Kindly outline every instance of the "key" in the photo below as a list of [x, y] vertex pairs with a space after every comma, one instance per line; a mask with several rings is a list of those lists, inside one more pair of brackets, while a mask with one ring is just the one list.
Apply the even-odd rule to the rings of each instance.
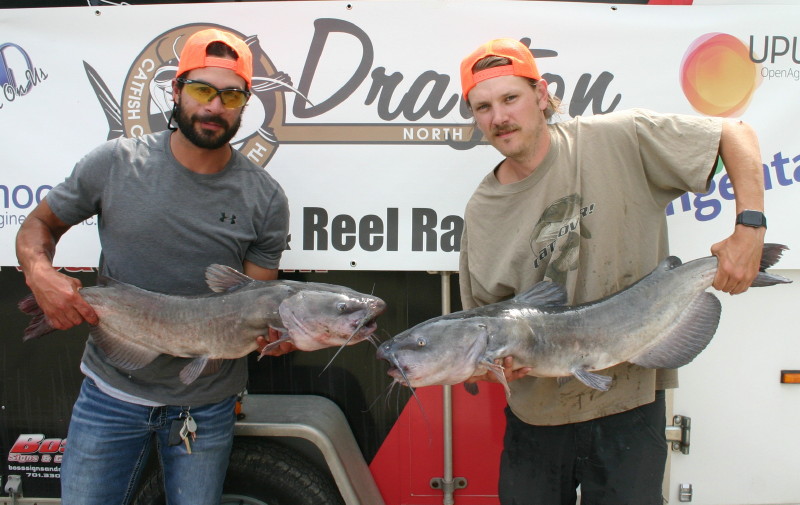
[[189, 435], [188, 422], [184, 421], [180, 431], [180, 438], [183, 440], [187, 450], [187, 453], [190, 454], [192, 453], [190, 444], [189, 439]]
[[193, 442], [196, 438], [196, 435], [197, 425], [195, 421], [191, 415], [187, 413], [186, 423], [185, 423], [189, 433], [191, 436]]

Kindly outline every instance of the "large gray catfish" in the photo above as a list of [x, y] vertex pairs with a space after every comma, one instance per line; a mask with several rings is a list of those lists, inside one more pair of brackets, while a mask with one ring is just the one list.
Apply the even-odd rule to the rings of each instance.
[[[199, 296], [174, 296], [156, 293], [107, 278], [99, 278], [99, 285], [80, 289], [80, 294], [99, 315], [99, 324], [90, 328], [93, 340], [116, 366], [123, 369], [134, 370], [144, 367], [162, 353], [194, 359], [180, 372], [180, 379], [188, 385], [204, 372], [209, 373], [218, 369], [221, 360], [239, 358], [257, 349], [256, 337], [267, 334], [270, 327], [283, 332], [280, 340], [267, 346], [266, 351], [285, 341], [291, 341], [297, 349], [307, 351], [336, 346], [354, 344], [370, 337], [377, 327], [375, 320], [386, 308], [385, 302], [377, 297], [360, 293], [343, 286], [283, 280], [257, 281], [229, 267], [213, 264], [206, 270], [206, 280], [214, 294]], [[24, 335], [24, 341], [55, 331], [31, 295], [20, 302], [19, 306], [22, 311], [34, 316]]]
[[[565, 306], [566, 297], [563, 287], [551, 282], [539, 282], [526, 292], [506, 301], [430, 319], [392, 338], [379, 347], [377, 357], [390, 363], [389, 375], [410, 387], [456, 384], [490, 370], [511, 394], [500, 366], [494, 363], [496, 359], [513, 356], [515, 369], [531, 366], [530, 376], [555, 377], [562, 381], [574, 377], [591, 388], [608, 391], [612, 378], [594, 372], [626, 361], [648, 368], [677, 368], [690, 362], [708, 345], [718, 326], [721, 306], [716, 296], [706, 291], [711, 285], [717, 269], [718, 259], [712, 255], [683, 264], [677, 257], [668, 257], [652, 272], [628, 288], [600, 300], [575, 306]], [[785, 278], [763, 272], [778, 261], [786, 247], [778, 244], [764, 244], [760, 272], [751, 286], [766, 286], [792, 282]]]

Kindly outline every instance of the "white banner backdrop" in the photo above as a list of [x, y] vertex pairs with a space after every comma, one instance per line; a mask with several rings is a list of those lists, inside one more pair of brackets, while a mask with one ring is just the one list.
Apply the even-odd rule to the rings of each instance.
[[[319, 270], [457, 270], [461, 217], [466, 201], [482, 177], [502, 158], [492, 147], [475, 141], [469, 115], [459, 100], [459, 62], [477, 46], [493, 37], [514, 37], [529, 43], [552, 90], [565, 100], [562, 118], [641, 106], [664, 112], [718, 115], [735, 108], [734, 116], [751, 123], [759, 134], [766, 181], [767, 240], [794, 246], [781, 263], [783, 268], [800, 268], [800, 229], [795, 222], [800, 184], [800, 99], [800, 52], [797, 29], [800, 6], [649, 6], [500, 1], [416, 2], [276, 2], [0, 10], [0, 198], [0, 265], [16, 265], [14, 238], [22, 220], [51, 187], [60, 182], [84, 154], [106, 139], [164, 129], [171, 106], [168, 83], [175, 73], [178, 49], [188, 33], [215, 24], [247, 37], [255, 54], [255, 90], [235, 146], [281, 181], [291, 203], [291, 250], [285, 253], [281, 268]], [[710, 246], [732, 232], [735, 206], [723, 170], [709, 195], [690, 195], [673, 203], [670, 217], [672, 252], [686, 259], [707, 255]], [[94, 266], [100, 255], [94, 220], [74, 227], [60, 243], [56, 263], [62, 266]], [[748, 75], [758, 74], [756, 86]]]

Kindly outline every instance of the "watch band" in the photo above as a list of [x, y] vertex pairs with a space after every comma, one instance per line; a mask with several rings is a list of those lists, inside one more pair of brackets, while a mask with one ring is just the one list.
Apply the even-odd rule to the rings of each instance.
[[736, 220], [736, 224], [741, 224], [747, 226], [756, 228], [761, 227], [767, 228], [767, 223], [766, 218], [762, 212], [753, 210], [745, 210], [737, 215]]

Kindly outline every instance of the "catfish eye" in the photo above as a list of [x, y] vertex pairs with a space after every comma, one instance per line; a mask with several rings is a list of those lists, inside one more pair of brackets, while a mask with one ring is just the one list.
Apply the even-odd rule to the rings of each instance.
[[341, 313], [345, 312], [347, 305], [345, 302], [341, 302], [336, 305], [337, 310]]
[[426, 346], [427, 342], [425, 338], [423, 337], [419, 337], [417, 341], [417, 343], [418, 347], [422, 347]]

